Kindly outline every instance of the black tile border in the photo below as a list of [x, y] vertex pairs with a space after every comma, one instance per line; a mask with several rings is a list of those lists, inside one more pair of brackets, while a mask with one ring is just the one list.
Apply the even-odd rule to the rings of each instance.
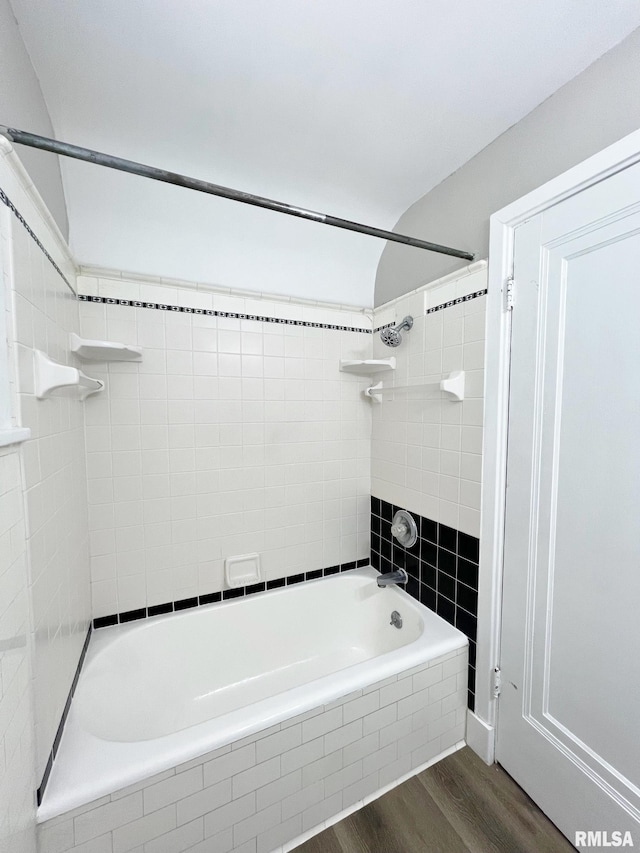
[[[425, 316], [434, 313], [441, 311], [459, 304], [467, 302], [485, 295], [489, 292], [487, 289], [476, 291], [461, 297], [458, 297], [445, 303], [444, 303], [425, 310]], [[384, 329], [394, 325], [394, 323], [387, 323], [387, 324], [374, 328], [372, 332], [376, 333]]]
[[372, 330], [361, 328], [284, 318], [271, 317], [260, 315], [197, 308], [145, 301], [93, 296], [78, 294], [78, 300], [98, 304], [117, 305], [121, 306], [165, 311], [254, 321], [273, 324], [280, 324], [333, 330], [354, 332], [366, 334], [372, 334]]
[[489, 292], [486, 288], [482, 290], [476, 291], [461, 297], [458, 297], [445, 303], [430, 308], [425, 311], [425, 315], [432, 314], [459, 304], [467, 302], [485, 295]]
[[144, 619], [159, 615], [176, 612], [257, 594], [266, 591], [305, 582], [364, 567], [370, 564], [369, 558], [363, 558], [358, 560], [325, 568], [310, 571], [238, 588], [225, 590], [180, 600], [96, 618], [92, 621], [93, 629], [97, 629]]
[[41, 805], [53, 765], [54, 760], [57, 754], [72, 701], [86, 656], [93, 628], [90, 622], [71, 686], [65, 705], [61, 719], [57, 729], [52, 748], [48, 758], [41, 782], [36, 792], [37, 806]]
[[419, 534], [417, 543], [409, 549], [402, 548], [390, 534], [391, 518], [400, 507], [373, 496], [371, 500], [371, 565], [379, 571], [386, 572], [404, 568], [410, 576], [405, 588], [407, 592], [464, 633], [469, 640], [468, 707], [472, 712], [475, 707], [475, 695], [479, 554], [479, 542], [477, 538], [409, 511], [416, 522]]
[[22, 225], [55, 270], [75, 295], [75, 291], [66, 277], [24, 218], [6, 194], [2, 188], [0, 188], [0, 201], [8, 207]]

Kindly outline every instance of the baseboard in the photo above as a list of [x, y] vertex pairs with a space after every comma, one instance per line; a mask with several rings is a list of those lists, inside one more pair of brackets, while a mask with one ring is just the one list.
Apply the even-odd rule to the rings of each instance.
[[389, 791], [447, 757], [465, 746], [465, 741], [460, 741], [438, 754], [434, 758], [412, 770], [406, 774], [346, 808], [339, 813], [326, 820], [287, 843], [286, 843], [271, 853], [288, 853], [311, 838], [360, 809], [364, 806], [377, 799]]
[[474, 713], [468, 710], [467, 713], [467, 723], [466, 738], [468, 746], [488, 765], [493, 764], [495, 760], [495, 728], [490, 726]]

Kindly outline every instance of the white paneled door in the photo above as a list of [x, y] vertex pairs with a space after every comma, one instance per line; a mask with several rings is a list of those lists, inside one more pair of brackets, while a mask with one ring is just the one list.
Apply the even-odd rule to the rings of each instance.
[[631, 166], [547, 209], [517, 227], [515, 234], [514, 271], [501, 656], [502, 692], [499, 702], [497, 759], [575, 845], [603, 849], [630, 841], [640, 849], [640, 165]]

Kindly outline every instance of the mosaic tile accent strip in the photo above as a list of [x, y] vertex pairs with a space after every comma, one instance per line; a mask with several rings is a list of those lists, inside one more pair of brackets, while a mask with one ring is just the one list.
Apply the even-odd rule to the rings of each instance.
[[234, 588], [194, 597], [96, 618], [93, 621], [93, 628], [97, 629], [147, 618], [229, 600], [316, 579], [351, 570], [369, 565], [369, 558], [364, 558], [359, 560], [276, 579], [244, 587]]
[[78, 300], [100, 304], [105, 304], [164, 311], [185, 313], [253, 321], [276, 324], [282, 324], [324, 329], [372, 334], [372, 330], [368, 329], [284, 318], [280, 318], [258, 315], [172, 305], [161, 303], [93, 296], [78, 294]]
[[0, 187], [0, 201], [8, 207], [11, 212], [12, 212], [47, 259], [72, 292], [75, 292], [69, 281], [24, 218], [2, 189]]
[[489, 292], [486, 288], [466, 295], [436, 306], [430, 308], [425, 311], [425, 315], [431, 314], [462, 303], [467, 302], [485, 295]]
[[418, 529], [418, 540], [411, 548], [405, 549], [392, 537], [390, 529], [393, 516], [398, 509], [404, 509], [372, 496], [371, 501], [371, 566], [384, 573], [404, 568], [410, 577], [405, 590], [411, 595], [464, 633], [469, 640], [468, 708], [473, 711], [475, 707], [476, 651], [478, 596], [479, 542], [477, 538], [413, 513]]
[[[489, 292], [487, 289], [476, 291], [466, 295], [430, 308], [425, 310], [425, 315], [441, 311], [459, 304], [467, 302], [485, 295]], [[373, 329], [373, 333], [377, 333], [386, 328], [394, 326], [394, 323], [388, 323]]]

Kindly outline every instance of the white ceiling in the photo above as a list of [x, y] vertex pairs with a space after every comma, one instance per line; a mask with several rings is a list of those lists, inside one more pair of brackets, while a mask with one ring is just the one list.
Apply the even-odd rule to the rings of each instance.
[[[406, 208], [640, 24], [640, 3], [630, 0], [265, 0], [10, 0], [40, 81], [57, 138], [389, 230]], [[74, 253], [82, 263], [302, 297], [371, 305], [382, 241], [67, 160], [62, 163]]]

